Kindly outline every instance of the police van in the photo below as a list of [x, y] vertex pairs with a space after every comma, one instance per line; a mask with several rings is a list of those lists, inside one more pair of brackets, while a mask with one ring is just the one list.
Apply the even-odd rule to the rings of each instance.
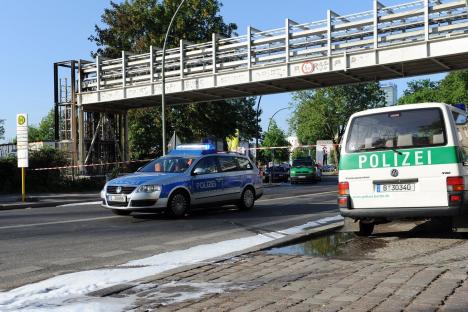
[[262, 196], [263, 188], [259, 171], [248, 157], [239, 154], [227, 153], [218, 153], [214, 147], [209, 144], [187, 144], [178, 146], [166, 156], [154, 160], [132, 174], [114, 179], [108, 182], [101, 192], [102, 206], [119, 215], [128, 215], [134, 211], [149, 212], [164, 210], [176, 217], [182, 217], [194, 206], [201, 206], [209, 204], [236, 204], [242, 209], [247, 210], [253, 208], [256, 199]]
[[468, 165], [468, 131], [466, 110], [445, 104], [433, 103], [424, 103], [373, 109], [353, 114], [349, 121], [343, 138], [339, 168], [338, 203], [341, 215], [359, 222], [359, 234], [370, 235], [374, 229], [374, 225], [396, 219], [409, 218], [423, 219], [436, 218], [449, 221], [450, 226], [461, 231], [467, 228], [468, 201], [466, 197]]

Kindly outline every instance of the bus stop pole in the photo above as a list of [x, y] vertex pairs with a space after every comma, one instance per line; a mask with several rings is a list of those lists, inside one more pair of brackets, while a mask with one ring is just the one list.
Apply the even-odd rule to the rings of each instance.
[[25, 202], [26, 201], [26, 197], [25, 182], [25, 168], [23, 167], [21, 168], [22, 184], [22, 202]]

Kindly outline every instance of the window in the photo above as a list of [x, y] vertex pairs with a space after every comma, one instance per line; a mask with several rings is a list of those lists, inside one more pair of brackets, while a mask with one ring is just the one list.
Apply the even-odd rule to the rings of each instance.
[[149, 172], [172, 173], [180, 173], [185, 171], [189, 168], [193, 161], [193, 158], [175, 157], [161, 157], [151, 162], [140, 170], [140, 172]]
[[219, 157], [218, 160], [219, 160], [220, 166], [222, 172], [230, 172], [239, 170], [238, 164], [235, 157], [229, 156], [225, 156], [227, 157]]
[[460, 150], [463, 157], [464, 162], [468, 161], [468, 126], [465, 122], [466, 117], [463, 115], [456, 112], [452, 112], [454, 119], [456, 123], [456, 127], [458, 132], [458, 138], [461, 146]]
[[362, 116], [354, 118], [351, 125], [346, 146], [346, 152], [355, 152], [377, 150], [425, 147], [432, 146], [440, 146], [446, 144], [446, 132], [442, 113], [440, 109], [436, 108], [423, 108], [419, 109], [398, 111]]
[[250, 161], [246, 158], [240, 157], [236, 157], [237, 160], [239, 165], [239, 169], [242, 170], [252, 170], [253, 168], [253, 167]]
[[297, 160], [293, 160], [293, 162], [292, 166], [295, 167], [310, 167], [314, 166], [313, 160], [301, 159], [295, 159]]
[[218, 173], [218, 168], [217, 164], [216, 159], [215, 157], [207, 157], [202, 159], [197, 163], [197, 164], [194, 169], [195, 172], [195, 170], [199, 171], [196, 173], [201, 174], [207, 174]]

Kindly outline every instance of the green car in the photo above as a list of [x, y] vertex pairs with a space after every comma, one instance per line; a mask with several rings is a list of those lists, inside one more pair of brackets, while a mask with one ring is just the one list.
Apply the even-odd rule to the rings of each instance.
[[294, 160], [291, 168], [290, 169], [290, 178], [291, 184], [295, 184], [301, 182], [315, 182], [321, 180], [321, 173], [319, 167], [315, 163], [315, 161], [310, 158], [299, 158]]

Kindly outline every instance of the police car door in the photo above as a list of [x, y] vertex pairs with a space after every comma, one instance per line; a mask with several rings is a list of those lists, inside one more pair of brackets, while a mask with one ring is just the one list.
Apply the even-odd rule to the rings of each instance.
[[223, 178], [219, 168], [216, 156], [209, 156], [201, 159], [195, 166], [192, 172], [192, 203], [197, 204], [213, 202], [219, 201], [222, 194], [223, 182]]
[[244, 173], [240, 170], [238, 162], [235, 156], [219, 156], [218, 159], [221, 171], [223, 174], [224, 179], [223, 184], [223, 200], [229, 200], [240, 199], [243, 183], [243, 179]]

